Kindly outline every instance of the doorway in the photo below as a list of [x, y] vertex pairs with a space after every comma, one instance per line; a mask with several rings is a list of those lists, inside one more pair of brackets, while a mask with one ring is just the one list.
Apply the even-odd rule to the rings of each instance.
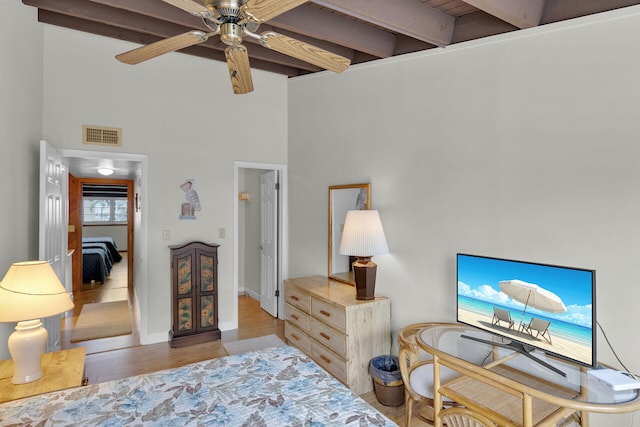
[[[234, 192], [235, 196], [234, 209], [234, 289], [236, 295], [248, 295], [274, 309], [261, 308], [275, 317], [283, 318], [283, 298], [279, 298], [282, 281], [287, 271], [287, 231], [286, 227], [287, 215], [287, 174], [285, 165], [280, 165], [245, 162], [234, 162]], [[274, 176], [277, 177], [276, 194], [265, 194], [264, 185], [270, 186]], [[234, 324], [221, 326], [221, 329], [238, 329], [238, 310], [236, 305], [234, 312]], [[264, 274], [270, 274], [274, 270], [274, 283], [265, 285]], [[270, 227], [271, 238], [265, 239], [264, 233], [265, 227]], [[264, 206], [260, 199], [270, 198], [272, 206]], [[273, 301], [266, 301], [261, 294], [266, 293], [273, 296]], [[272, 242], [274, 246], [272, 249], [267, 248]], [[265, 261], [271, 267], [258, 267], [266, 265]], [[265, 215], [265, 209], [270, 213]]]
[[[113, 268], [105, 283], [98, 284], [99, 280], [89, 284], [85, 283], [82, 268], [78, 269], [73, 280], [74, 290], [78, 295], [76, 300], [78, 308], [69, 319], [64, 319], [63, 328], [70, 329], [69, 323], [77, 319], [83, 304], [97, 304], [126, 299], [129, 303], [133, 333], [128, 336], [122, 336], [70, 343], [68, 335], [62, 344], [68, 348], [79, 345], [93, 348], [96, 352], [137, 345], [146, 341], [146, 306], [144, 296], [147, 292], [146, 285], [146, 272], [140, 267], [132, 268], [141, 264], [135, 260], [146, 259], [146, 221], [137, 201], [146, 195], [147, 186], [146, 171], [146, 156], [120, 153], [60, 149], [76, 186], [75, 192], [70, 189], [69, 200], [69, 210], [75, 214], [76, 218], [71, 230], [78, 231], [77, 236], [83, 234], [82, 204], [83, 184], [93, 185], [98, 187], [103, 184], [124, 186], [127, 190], [127, 199], [128, 218], [125, 232], [119, 233], [119, 243], [117, 249], [121, 251], [122, 261], [113, 263]], [[96, 170], [106, 165], [115, 172], [107, 178], [99, 175]], [[82, 241], [77, 242], [77, 256], [82, 257]]]

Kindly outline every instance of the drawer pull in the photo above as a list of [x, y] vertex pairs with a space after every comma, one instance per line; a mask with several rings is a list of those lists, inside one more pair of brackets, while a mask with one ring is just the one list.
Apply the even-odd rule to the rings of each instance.
[[320, 310], [319, 313], [327, 317], [331, 317], [331, 313], [328, 312], [324, 310]]
[[295, 320], [299, 320], [299, 317], [297, 315], [293, 314], [291, 314], [291, 318]]
[[298, 336], [294, 333], [292, 333], [291, 336], [293, 338], [297, 341], [300, 341], [300, 337]]
[[331, 363], [331, 359], [330, 359], [323, 355], [321, 355], [320, 358], [324, 361], [329, 364]]
[[300, 298], [298, 296], [294, 295], [293, 294], [290, 298], [295, 301], [300, 301]]
[[321, 336], [327, 340], [330, 340], [331, 338], [331, 337], [323, 332], [321, 332], [320, 335]]

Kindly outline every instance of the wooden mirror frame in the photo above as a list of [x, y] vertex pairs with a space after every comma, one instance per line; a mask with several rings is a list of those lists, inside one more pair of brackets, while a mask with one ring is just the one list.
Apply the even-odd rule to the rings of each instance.
[[[328, 274], [329, 278], [353, 285], [355, 285], [352, 271], [346, 266], [347, 271], [341, 272], [334, 272], [333, 269], [338, 263], [334, 261], [334, 256], [341, 256], [347, 258], [346, 265], [348, 266], [348, 256], [338, 254], [342, 232], [341, 228], [344, 223], [344, 216], [341, 221], [334, 221], [335, 216], [339, 214], [346, 216], [346, 211], [356, 209], [357, 197], [363, 189], [366, 194], [364, 201], [363, 209], [368, 210], [371, 208], [371, 187], [369, 183], [362, 183], [360, 184], [353, 184], [329, 186], [328, 191]], [[349, 205], [342, 203], [338, 200], [335, 200], [339, 193], [343, 199], [349, 197], [353, 197], [353, 204]], [[334, 212], [337, 208], [341, 212]], [[334, 237], [334, 230], [336, 232]]]

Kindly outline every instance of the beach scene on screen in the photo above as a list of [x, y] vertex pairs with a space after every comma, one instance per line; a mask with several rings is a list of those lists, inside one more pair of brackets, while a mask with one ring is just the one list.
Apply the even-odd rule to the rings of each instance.
[[591, 365], [593, 356], [593, 271], [482, 257], [458, 255], [457, 311], [458, 321], [532, 345], [548, 352]]

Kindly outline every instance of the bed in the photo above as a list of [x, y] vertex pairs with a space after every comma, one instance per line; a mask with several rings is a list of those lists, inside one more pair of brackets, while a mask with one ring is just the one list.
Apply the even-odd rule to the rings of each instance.
[[65, 390], [0, 404], [0, 425], [66, 425], [83, 426], [108, 425], [183, 426], [187, 425], [228, 426], [312, 426], [317, 427], [341, 425], [346, 426], [397, 426], [393, 422], [373, 408], [294, 347], [283, 346], [198, 362], [178, 368]]
[[91, 282], [93, 280], [98, 281], [104, 284], [106, 279], [110, 272], [110, 268], [107, 267], [108, 263], [107, 255], [103, 249], [95, 248], [83, 248], [82, 251], [83, 261], [82, 265], [83, 269], [83, 283]]
[[118, 251], [115, 241], [112, 237], [108, 237], [83, 237], [82, 240], [83, 245], [86, 243], [101, 243], [105, 245], [110, 253], [114, 262], [118, 262], [122, 260], [122, 257]]
[[110, 272], [114, 262], [122, 261], [122, 257], [119, 253], [114, 239], [110, 237], [83, 237], [82, 241], [83, 271], [83, 283], [87, 283], [94, 280], [104, 284], [106, 279]]
[[106, 255], [106, 259], [108, 264], [106, 268], [110, 269], [112, 268], [114, 261], [112, 254], [105, 243], [99, 243], [95, 242], [97, 243], [82, 243], [82, 248], [85, 249], [101, 249]]

